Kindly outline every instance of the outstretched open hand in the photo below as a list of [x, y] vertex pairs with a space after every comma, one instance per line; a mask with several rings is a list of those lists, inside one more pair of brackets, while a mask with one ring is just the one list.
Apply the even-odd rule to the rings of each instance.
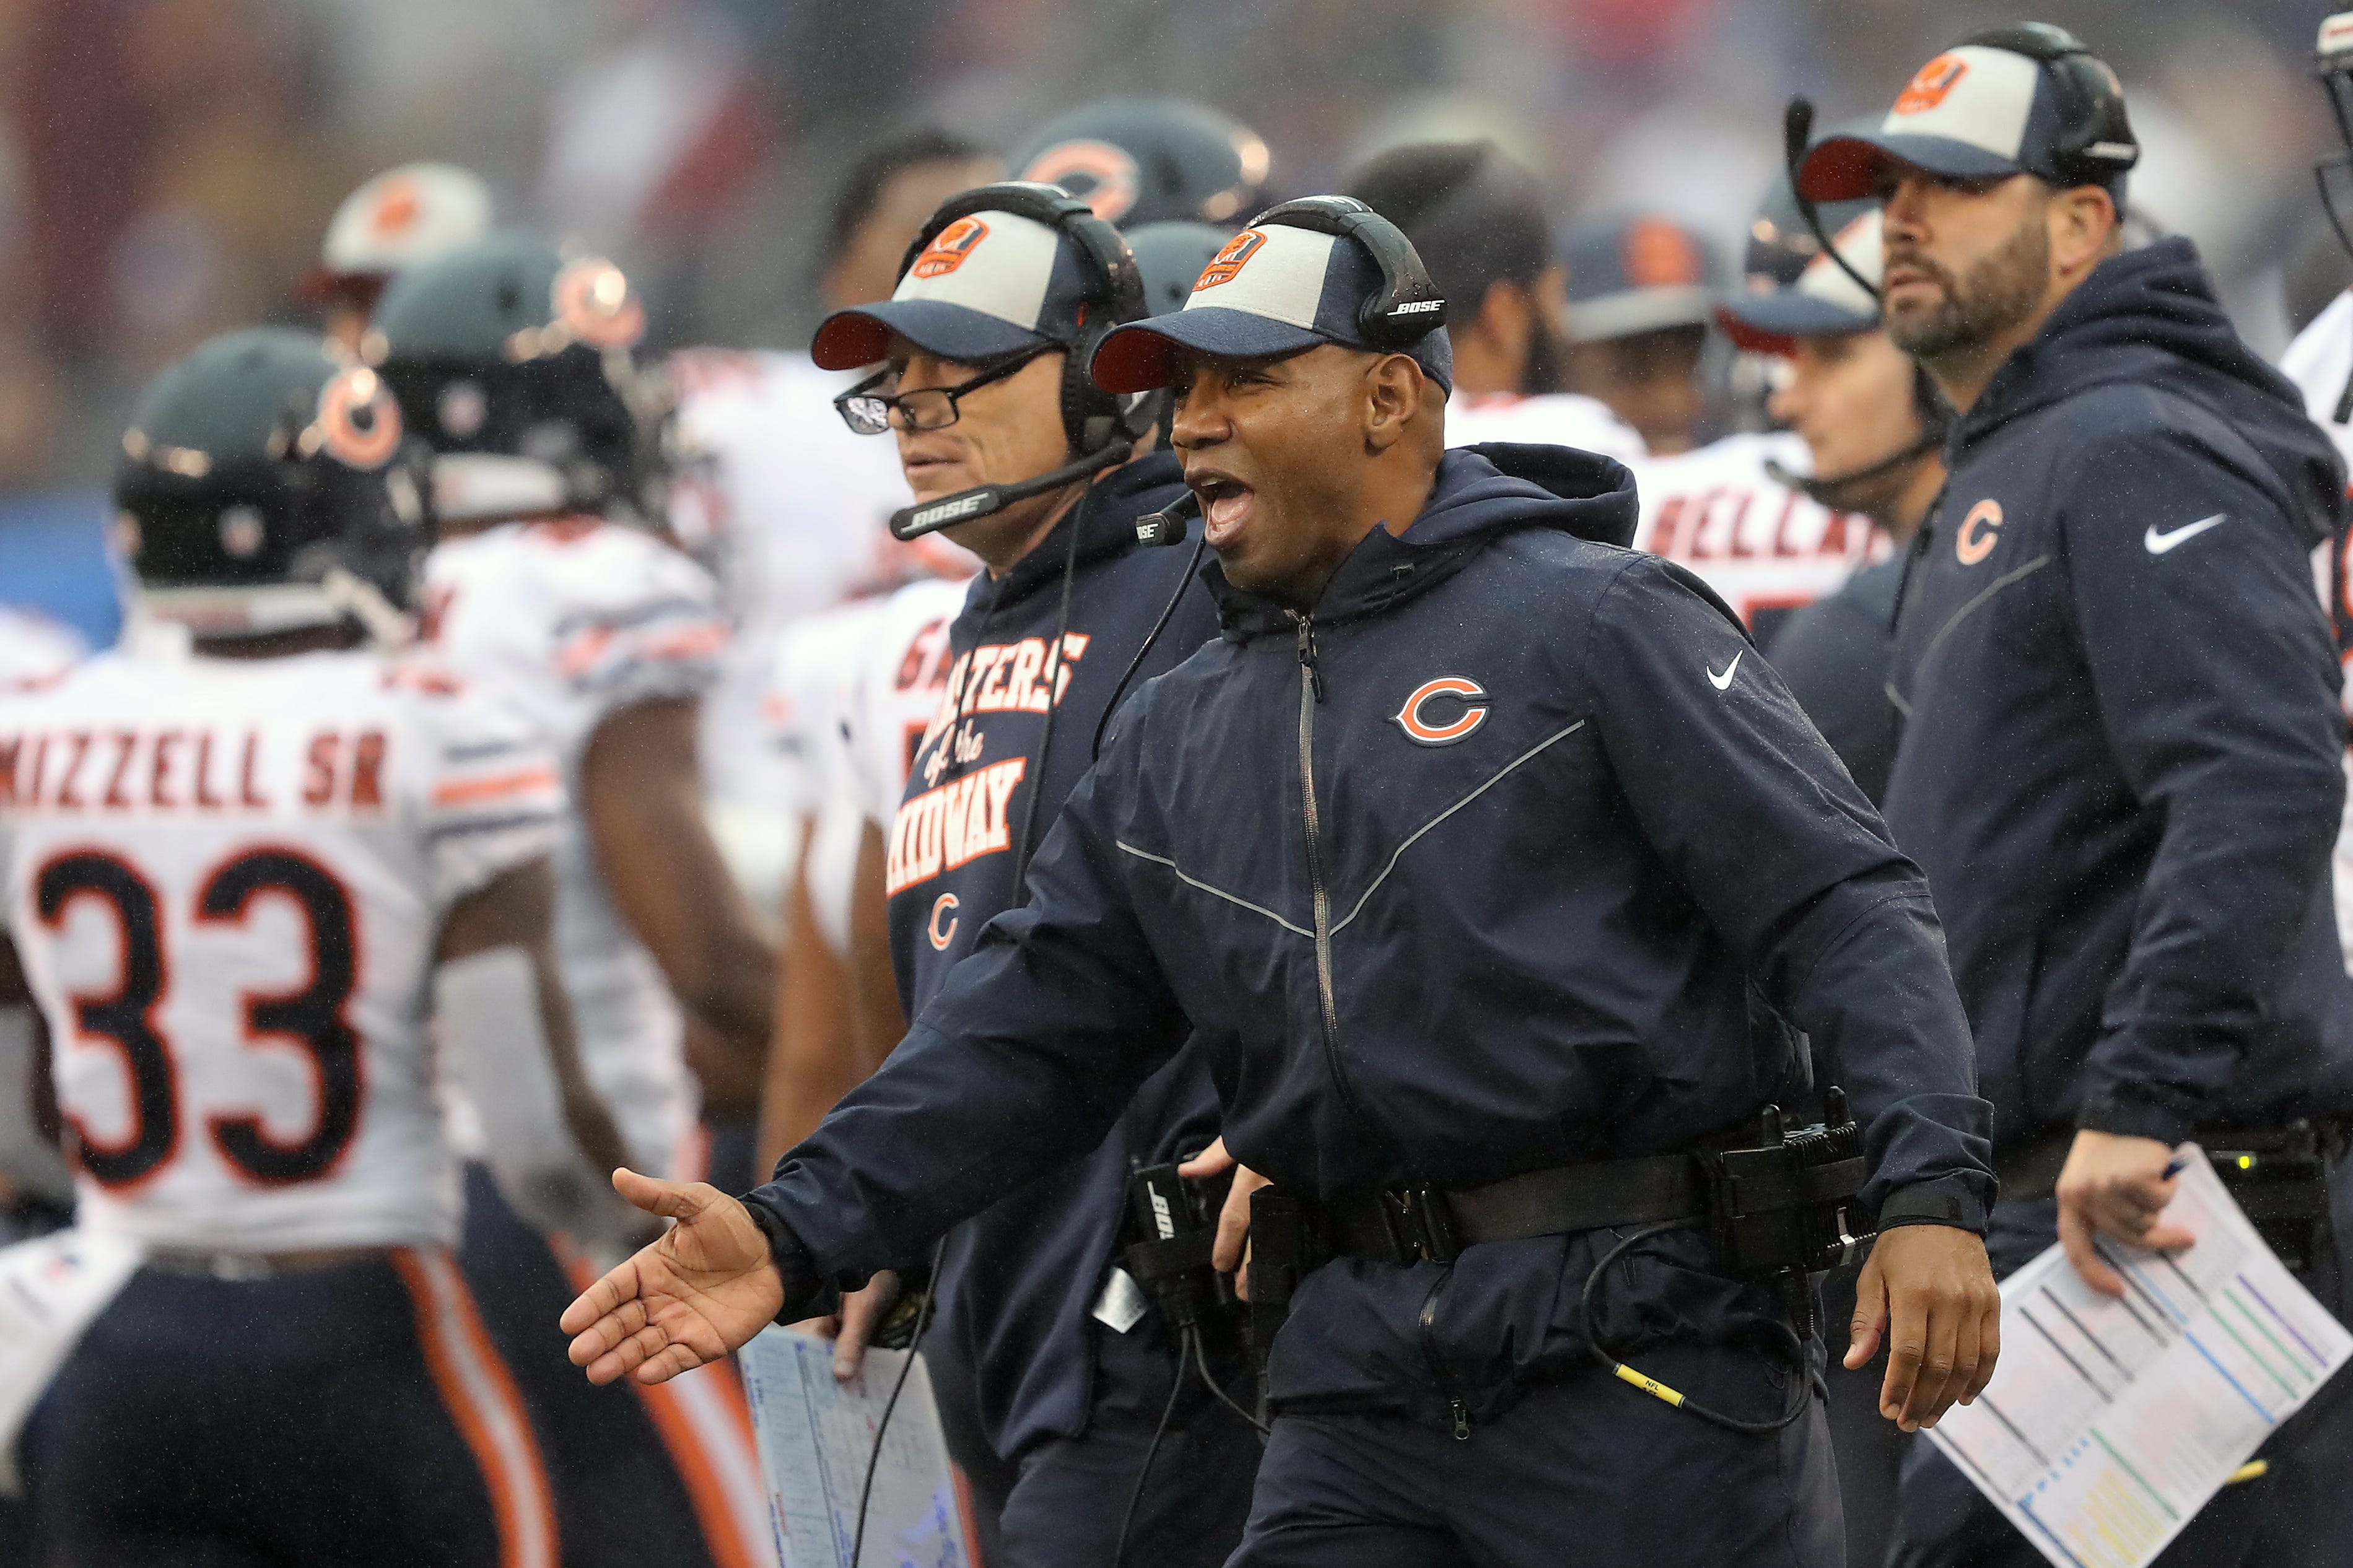
[[785, 1290], [764, 1233], [738, 1200], [704, 1183], [681, 1184], [650, 1178], [623, 1168], [612, 1173], [616, 1191], [640, 1209], [679, 1223], [597, 1280], [564, 1311], [559, 1326], [574, 1336], [568, 1354], [595, 1384], [607, 1384], [627, 1373], [644, 1384], [657, 1384], [724, 1356], [754, 1337], [784, 1305]]

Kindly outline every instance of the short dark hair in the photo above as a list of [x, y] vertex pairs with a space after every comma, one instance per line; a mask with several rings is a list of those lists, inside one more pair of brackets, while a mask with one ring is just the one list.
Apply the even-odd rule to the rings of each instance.
[[1554, 248], [1541, 188], [1534, 174], [1490, 141], [1411, 144], [1376, 155], [1344, 180], [1343, 193], [1362, 201], [1406, 233], [1446, 300], [1450, 326], [1475, 317], [1490, 286], [1497, 282], [1531, 283], [1554, 261]]
[[854, 162], [837, 184], [819, 258], [820, 268], [832, 266], [849, 247], [858, 230], [873, 216], [891, 183], [902, 174], [931, 164], [975, 162], [992, 156], [987, 148], [935, 127], [922, 127], [873, 146]]

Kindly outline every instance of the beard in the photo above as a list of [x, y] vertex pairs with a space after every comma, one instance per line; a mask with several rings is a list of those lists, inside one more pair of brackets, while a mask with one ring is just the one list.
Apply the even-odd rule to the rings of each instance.
[[1939, 284], [1943, 298], [1932, 308], [1905, 314], [1887, 313], [1886, 331], [1896, 346], [1923, 362], [1978, 348], [2030, 319], [2049, 288], [2050, 238], [2039, 214], [2021, 225], [2000, 249], [1976, 263], [1961, 279], [1933, 259], [1907, 248], [1890, 249], [1886, 263], [1889, 269], [1903, 264], [1927, 273]]
[[1566, 391], [1567, 350], [1560, 336], [1539, 313], [1532, 313], [1518, 391], [1522, 396], [1537, 396]]

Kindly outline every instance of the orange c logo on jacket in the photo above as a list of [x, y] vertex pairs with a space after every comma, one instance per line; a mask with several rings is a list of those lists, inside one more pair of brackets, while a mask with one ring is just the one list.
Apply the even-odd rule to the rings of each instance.
[[[935, 900], [927, 921], [926, 935], [936, 951], [945, 951], [954, 940], [960, 921], [955, 911], [960, 907], [960, 900], [954, 893], [943, 893]], [[943, 913], [948, 916], [944, 929], [941, 923]]]
[[[1478, 729], [1488, 717], [1488, 696], [1477, 683], [1464, 678], [1450, 677], [1430, 680], [1415, 689], [1392, 718], [1409, 740], [1423, 746], [1439, 746], [1461, 742]], [[1450, 718], [1437, 719], [1424, 714], [1425, 707], [1439, 699], [1451, 699], [1463, 706]]]
[[1999, 531], [2004, 521], [2002, 507], [1997, 500], [1987, 499], [1976, 503], [1967, 514], [1956, 535], [1955, 552], [1957, 560], [1965, 567], [1981, 563], [1999, 543]]

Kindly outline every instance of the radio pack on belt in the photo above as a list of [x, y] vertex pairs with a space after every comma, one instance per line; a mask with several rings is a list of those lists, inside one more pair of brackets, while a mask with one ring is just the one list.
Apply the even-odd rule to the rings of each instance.
[[1133, 1168], [1129, 1180], [1130, 1234], [1137, 1237], [1122, 1251], [1121, 1265], [1149, 1293], [1174, 1337], [1189, 1328], [1198, 1328], [1214, 1342], [1240, 1308], [1228, 1278], [1216, 1272], [1211, 1262], [1219, 1215], [1232, 1180], [1230, 1172], [1210, 1178], [1182, 1177], [1174, 1163]]
[[2325, 1243], [2330, 1220], [2329, 1167], [2344, 1152], [2343, 1135], [2333, 1127], [2324, 1130], [2301, 1119], [2276, 1129], [2239, 1129], [2205, 1131], [2197, 1135], [2223, 1185], [2265, 1242], [2291, 1270], [2303, 1272]]
[[[1466, 1247], [1608, 1228], [1640, 1227], [1613, 1248], [1586, 1282], [1585, 1314], [1590, 1342], [1590, 1300], [1607, 1268], [1635, 1244], [1665, 1231], [1705, 1227], [1726, 1275], [1775, 1289], [1800, 1342], [1816, 1329], [1810, 1276], [1854, 1261], [1872, 1239], [1872, 1230], [1856, 1231], [1852, 1207], [1868, 1174], [1861, 1128], [1851, 1119], [1843, 1092], [1833, 1087], [1825, 1097], [1825, 1121], [1790, 1131], [1778, 1107], [1767, 1106], [1757, 1121], [1689, 1152], [1564, 1166], [1520, 1174], [1482, 1188], [1448, 1191], [1419, 1184], [1318, 1204], [1262, 1188], [1251, 1194], [1250, 1344], [1263, 1377], [1267, 1355], [1300, 1279], [1335, 1257], [1353, 1257], [1403, 1265], [1422, 1261], [1450, 1263]], [[1742, 1430], [1778, 1429], [1795, 1415], [1767, 1423], [1743, 1423], [1706, 1411], [1616, 1362], [1595, 1342], [1593, 1352], [1624, 1380], [1709, 1420]]]

